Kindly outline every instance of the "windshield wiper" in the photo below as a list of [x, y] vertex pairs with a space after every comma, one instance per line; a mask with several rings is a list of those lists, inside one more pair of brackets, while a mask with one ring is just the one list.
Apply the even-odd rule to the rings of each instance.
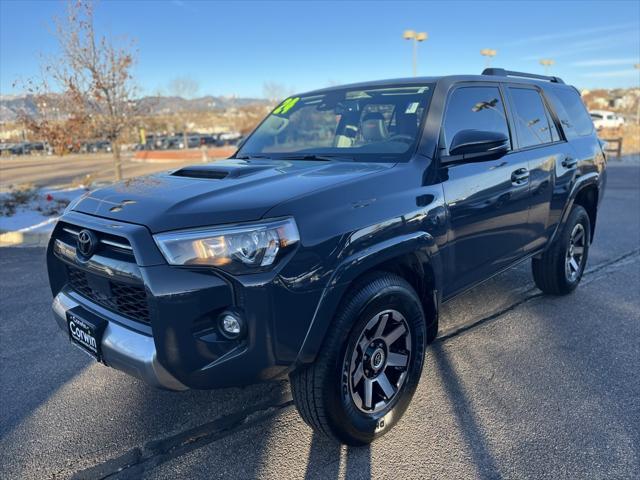
[[349, 160], [354, 160], [350, 157], [327, 155], [303, 154], [300, 155], [295, 155], [279, 157], [279, 159], [284, 160], [299, 160], [322, 161], [330, 161], [338, 159]]

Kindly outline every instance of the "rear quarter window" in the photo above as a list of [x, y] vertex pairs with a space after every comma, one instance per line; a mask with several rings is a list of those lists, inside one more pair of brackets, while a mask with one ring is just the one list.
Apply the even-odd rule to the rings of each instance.
[[592, 119], [582, 101], [579, 93], [574, 88], [555, 88], [552, 92], [554, 106], [564, 132], [568, 139], [582, 136], [586, 136], [592, 134], [594, 129]]
[[556, 132], [553, 130], [545, 107], [539, 93], [535, 89], [523, 88], [509, 87], [513, 108], [515, 124], [520, 149], [548, 143], [559, 140]]

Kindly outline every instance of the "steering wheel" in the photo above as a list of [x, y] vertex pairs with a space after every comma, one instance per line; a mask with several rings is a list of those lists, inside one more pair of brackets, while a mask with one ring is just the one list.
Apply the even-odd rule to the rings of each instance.
[[411, 144], [416, 140], [413, 136], [405, 134], [394, 134], [396, 135], [391, 135], [388, 139], [388, 141], [399, 141]]

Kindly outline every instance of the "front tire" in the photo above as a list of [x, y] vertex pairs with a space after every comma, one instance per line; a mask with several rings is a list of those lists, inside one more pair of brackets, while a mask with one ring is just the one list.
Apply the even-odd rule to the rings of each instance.
[[554, 242], [544, 253], [541, 258], [533, 258], [532, 263], [532, 271], [536, 286], [545, 293], [556, 295], [564, 295], [572, 292], [578, 285], [583, 275], [587, 260], [590, 244], [590, 220], [585, 208], [575, 204], [559, 236]]
[[368, 444], [391, 429], [398, 421], [408, 406], [415, 391], [421, 374], [426, 345], [426, 324], [420, 299], [411, 286], [402, 278], [389, 273], [376, 273], [360, 281], [347, 295], [327, 335], [321, 351], [313, 364], [298, 369], [290, 374], [294, 402], [303, 420], [318, 432], [346, 444], [355, 446]]

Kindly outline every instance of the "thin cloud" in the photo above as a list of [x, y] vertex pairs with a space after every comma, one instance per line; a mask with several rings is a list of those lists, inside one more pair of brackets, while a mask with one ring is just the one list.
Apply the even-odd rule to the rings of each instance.
[[591, 35], [597, 33], [612, 31], [633, 27], [637, 27], [637, 24], [633, 23], [627, 23], [625, 24], [611, 25], [575, 30], [567, 32], [555, 33], [529, 37], [510, 42], [510, 46], [515, 46], [536, 43], [540, 43], [548, 41], [573, 38]]
[[577, 67], [590, 67], [611, 66], [630, 65], [638, 63], [638, 59], [630, 57], [631, 58], [605, 59], [596, 59], [581, 61], [574, 62], [570, 64], [570, 66]]
[[196, 10], [193, 5], [188, 3], [184, 0], [172, 0], [171, 3], [174, 6], [178, 8], [184, 9], [191, 12], [195, 12]]
[[593, 72], [581, 74], [582, 77], [591, 78], [618, 78], [636, 76], [640, 76], [640, 72], [636, 69], [627, 69], [623, 70], [618, 70], [599, 72]]
[[619, 46], [631, 44], [637, 45], [640, 33], [637, 29], [633, 29], [615, 34], [610, 36], [594, 38], [577, 42], [570, 43], [560, 48], [554, 45], [554, 50], [541, 51], [537, 54], [524, 57], [523, 60], [535, 60], [541, 58], [552, 58], [563, 57], [581, 53], [585, 53], [603, 50], [610, 48], [611, 44], [615, 44]]

